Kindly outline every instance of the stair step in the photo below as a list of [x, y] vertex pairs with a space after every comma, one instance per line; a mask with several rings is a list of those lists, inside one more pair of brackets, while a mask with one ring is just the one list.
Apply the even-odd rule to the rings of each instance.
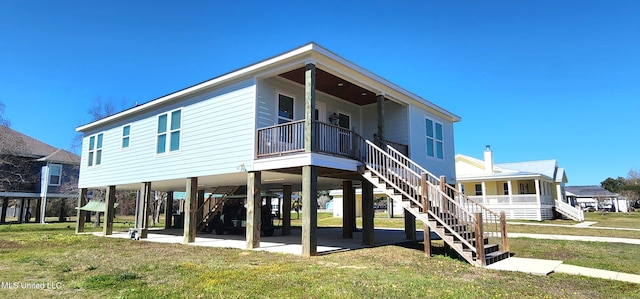
[[506, 259], [510, 257], [510, 253], [507, 251], [498, 251], [485, 255], [485, 261], [486, 265], [489, 265], [502, 260]]
[[[485, 256], [486, 256], [495, 252], [501, 251], [498, 244], [489, 244], [485, 246], [484, 245]], [[464, 248], [463, 250], [465, 251], [472, 252], [472, 253], [475, 259], [476, 254], [475, 251], [469, 248]]]

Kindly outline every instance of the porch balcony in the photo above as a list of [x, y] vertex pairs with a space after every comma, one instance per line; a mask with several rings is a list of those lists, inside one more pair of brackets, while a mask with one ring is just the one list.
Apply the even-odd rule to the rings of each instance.
[[[365, 148], [365, 139], [359, 134], [352, 130], [346, 129], [339, 126], [317, 121], [313, 121], [311, 126], [313, 131], [312, 138], [312, 152], [332, 155], [362, 161], [366, 155]], [[305, 152], [305, 119], [257, 129], [256, 136], [256, 159]], [[387, 141], [385, 142], [406, 155], [408, 152], [408, 146], [403, 144]]]

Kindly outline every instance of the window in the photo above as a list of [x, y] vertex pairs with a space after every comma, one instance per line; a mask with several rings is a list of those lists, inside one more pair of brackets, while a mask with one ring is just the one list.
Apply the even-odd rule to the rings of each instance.
[[57, 186], [61, 184], [62, 165], [58, 164], [51, 164], [49, 167], [49, 185], [52, 185]]
[[508, 185], [510, 185], [506, 182], [504, 183], [503, 184], [503, 194], [505, 195], [509, 195]]
[[483, 195], [482, 190], [482, 185], [480, 184], [475, 184], [475, 194], [476, 196]]
[[102, 150], [103, 139], [103, 135], [101, 132], [100, 134], [94, 135], [89, 138], [89, 143], [88, 162], [88, 166], [96, 166], [101, 164]]
[[170, 151], [176, 151], [180, 149], [180, 142], [181, 120], [181, 110], [179, 109], [168, 113], [159, 115], [158, 119], [157, 142], [157, 148], [156, 152], [160, 154], [166, 152], [168, 147]]
[[294, 98], [283, 94], [278, 93], [278, 124], [281, 124], [293, 121], [294, 117]]
[[443, 129], [442, 124], [433, 121], [429, 119], [426, 119], [426, 142], [427, 156], [432, 157], [439, 159], [444, 159], [443, 150]]
[[123, 127], [122, 132], [122, 142], [121, 147], [123, 148], [127, 148], [129, 147], [130, 137], [130, 125], [127, 125]]

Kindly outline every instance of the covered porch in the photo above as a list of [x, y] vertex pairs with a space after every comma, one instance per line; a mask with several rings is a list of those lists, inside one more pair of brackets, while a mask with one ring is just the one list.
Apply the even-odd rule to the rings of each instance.
[[466, 193], [470, 199], [483, 205], [495, 212], [505, 212], [507, 219], [534, 220], [554, 219], [553, 209], [555, 205], [553, 197], [553, 183], [539, 178], [506, 178], [501, 180], [488, 180], [480, 182], [467, 182], [463, 180], [459, 180], [458, 185], [458, 189], [462, 191], [466, 190], [473, 190], [471, 194], [467, 191]]

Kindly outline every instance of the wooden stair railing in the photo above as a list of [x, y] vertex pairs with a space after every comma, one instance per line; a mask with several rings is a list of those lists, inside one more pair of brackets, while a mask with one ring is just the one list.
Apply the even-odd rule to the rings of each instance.
[[557, 212], [573, 220], [581, 222], [584, 221], [584, 212], [580, 209], [574, 207], [569, 204], [566, 203], [558, 200], [555, 200], [555, 208]]
[[[228, 196], [234, 194], [239, 187], [237, 186], [219, 186], [214, 189], [210, 194], [208, 198], [204, 200], [203, 204], [199, 206], [196, 215], [203, 215], [197, 226], [197, 230], [201, 230], [209, 221], [213, 215], [220, 211], [224, 205], [224, 203], [228, 200]], [[220, 195], [220, 197], [216, 197], [213, 195]]]
[[[452, 248], [462, 257], [470, 263], [479, 266], [484, 266], [502, 259], [509, 257], [506, 229], [506, 223], [504, 215], [497, 214], [465, 196], [447, 184], [444, 177], [437, 178], [432, 174], [390, 146], [384, 151], [371, 142], [366, 140], [367, 148], [364, 161], [366, 169], [362, 175], [396, 201], [401, 201], [404, 208], [414, 215], [436, 233]], [[502, 236], [502, 252], [497, 244], [488, 244], [488, 236]]]

